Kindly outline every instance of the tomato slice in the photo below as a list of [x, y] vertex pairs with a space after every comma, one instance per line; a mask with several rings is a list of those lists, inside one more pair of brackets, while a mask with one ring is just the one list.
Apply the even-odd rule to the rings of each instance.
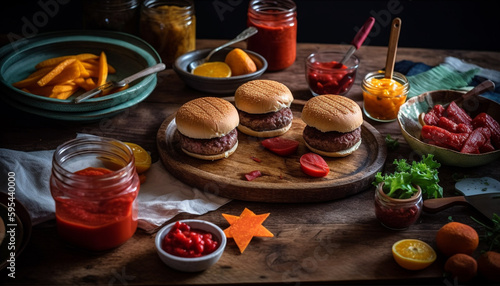
[[291, 139], [288, 139], [280, 137], [272, 137], [274, 138], [269, 138], [262, 141], [261, 143], [264, 147], [277, 154], [281, 156], [287, 156], [292, 154], [295, 153], [298, 148], [299, 144], [299, 142]]
[[300, 158], [300, 164], [302, 171], [306, 174], [310, 176], [317, 177], [322, 177], [327, 176], [330, 170], [328, 165], [324, 159], [319, 155], [314, 153], [309, 153], [302, 155]]
[[257, 178], [258, 177], [262, 176], [261, 172], [258, 170], [254, 170], [256, 171], [253, 171], [249, 173], [245, 174], [245, 177], [247, 181], [251, 181]]

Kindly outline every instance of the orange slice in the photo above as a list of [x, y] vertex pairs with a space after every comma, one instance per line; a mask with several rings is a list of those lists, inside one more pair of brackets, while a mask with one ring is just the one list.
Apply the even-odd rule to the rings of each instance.
[[233, 76], [248, 74], [257, 71], [257, 68], [255, 63], [249, 55], [243, 50], [238, 48], [235, 48], [227, 54], [225, 58], [225, 62], [230, 66]]
[[200, 76], [211, 77], [215, 77], [222, 78], [229, 77], [232, 75], [231, 68], [226, 63], [222, 62], [207, 62], [196, 67], [192, 72], [192, 74]]
[[125, 144], [129, 146], [132, 150], [135, 158], [135, 164], [137, 173], [141, 174], [147, 171], [151, 166], [152, 161], [151, 157], [147, 151], [142, 147], [134, 143], [125, 142]]
[[420, 240], [414, 239], [403, 239], [393, 244], [392, 249], [393, 256], [396, 262], [402, 267], [409, 270], [420, 270], [425, 268], [432, 264], [436, 260], [437, 256], [433, 248], [426, 243]]

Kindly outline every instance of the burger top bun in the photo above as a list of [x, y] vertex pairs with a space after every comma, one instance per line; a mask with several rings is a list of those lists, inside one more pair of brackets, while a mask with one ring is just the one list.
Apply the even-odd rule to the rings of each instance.
[[239, 116], [235, 107], [228, 101], [220, 98], [212, 97], [203, 97], [189, 101], [180, 107], [176, 114], [176, 124], [179, 132], [188, 137], [196, 139], [207, 139], [216, 138], [224, 136], [238, 126], [239, 122]]
[[335, 131], [344, 133], [352, 131], [358, 127], [363, 123], [363, 119], [361, 110], [358, 104], [352, 100], [346, 97], [338, 95], [321, 95], [312, 98], [307, 101], [302, 111], [301, 119], [308, 125], [317, 129], [323, 132]]
[[235, 91], [235, 107], [242, 111], [253, 114], [261, 114], [278, 111], [282, 109], [290, 106], [293, 100], [293, 96], [290, 90], [285, 85], [273, 80], [254, 80], [243, 84]]

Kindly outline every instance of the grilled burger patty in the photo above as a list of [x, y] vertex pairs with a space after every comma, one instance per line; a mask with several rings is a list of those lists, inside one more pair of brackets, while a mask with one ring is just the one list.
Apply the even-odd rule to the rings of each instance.
[[208, 139], [196, 139], [185, 136], [179, 132], [180, 136], [180, 143], [182, 148], [189, 152], [197, 154], [206, 155], [214, 155], [223, 153], [231, 149], [235, 145], [238, 140], [238, 134], [236, 128], [224, 136], [216, 138]]
[[282, 128], [289, 125], [293, 119], [293, 113], [290, 108], [283, 108], [276, 112], [271, 112], [263, 114], [252, 114], [239, 110], [238, 109], [240, 124], [249, 128], [255, 131], [261, 131], [274, 130]]
[[303, 132], [303, 137], [306, 142], [311, 146], [315, 148], [323, 151], [334, 152], [345, 150], [350, 148], [356, 144], [361, 138], [361, 127], [359, 127], [350, 132], [345, 133], [334, 131], [326, 132], [322, 132], [314, 127], [306, 126]]

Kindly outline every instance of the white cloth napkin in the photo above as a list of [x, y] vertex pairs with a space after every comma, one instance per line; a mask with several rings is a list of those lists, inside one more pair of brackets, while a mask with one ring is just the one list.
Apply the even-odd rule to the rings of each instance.
[[[146, 174], [146, 182], [141, 185], [137, 200], [138, 206], [138, 227], [148, 232], [153, 232], [159, 227], [180, 213], [186, 213], [200, 215], [217, 209], [231, 200], [208, 193], [203, 192], [196, 188], [191, 187], [178, 180], [167, 171], [160, 160], [152, 165]], [[55, 203], [50, 193], [49, 182], [51, 170], [53, 150], [44, 151], [24, 152], [0, 148], [0, 186], [6, 186], [10, 177], [15, 178], [15, 198], [24, 205], [30, 214], [33, 225], [41, 223], [55, 218]], [[7, 192], [7, 187], [1, 187], [0, 191]], [[78, 135], [80, 137], [89, 135]]]

